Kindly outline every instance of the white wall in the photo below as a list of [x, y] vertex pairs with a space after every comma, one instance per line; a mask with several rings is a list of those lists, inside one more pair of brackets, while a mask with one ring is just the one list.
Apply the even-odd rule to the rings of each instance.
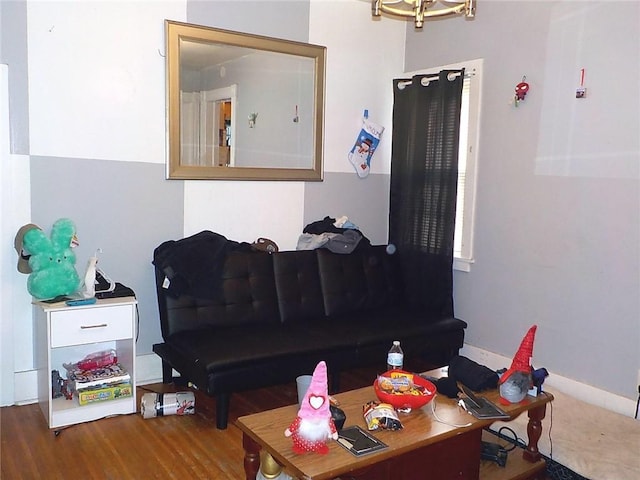
[[[0, 65], [0, 186], [0, 237], [4, 246], [0, 260], [0, 405], [13, 403], [14, 393], [14, 372], [32, 368], [31, 348], [33, 331], [30, 314], [31, 310], [30, 296], [20, 282], [25, 277], [16, 270], [17, 256], [13, 248], [13, 242], [16, 231], [23, 225], [29, 223], [30, 215], [29, 194], [29, 159], [25, 156], [10, 153], [8, 86], [8, 65]], [[19, 348], [14, 351], [14, 345], [23, 345], [27, 348]]]
[[[330, 216], [348, 215], [373, 242], [382, 243], [386, 241], [388, 211], [377, 207], [380, 198], [386, 200], [389, 191], [379, 182], [368, 182], [372, 187], [356, 200], [351, 193], [357, 189], [362, 190], [363, 181], [358, 178], [347, 158], [360, 129], [363, 110], [368, 109], [372, 120], [388, 127], [373, 159], [372, 175], [388, 174], [390, 170], [390, 132], [392, 105], [391, 79], [402, 70], [404, 46], [404, 22], [375, 22], [371, 20], [369, 3], [356, 0], [341, 1], [311, 0], [310, 5], [308, 42], [327, 47], [324, 141], [325, 182], [319, 185], [294, 182], [186, 182], [185, 203], [185, 234], [191, 234], [204, 229], [212, 229], [230, 238], [250, 242], [259, 237], [271, 238], [283, 249], [294, 249], [303, 227], [308, 222]], [[344, 174], [347, 178], [340, 180], [340, 188], [334, 188], [332, 173]], [[228, 21], [222, 14], [217, 16], [215, 26], [230, 28], [223, 22]], [[322, 204], [343, 206], [341, 211], [322, 210]], [[311, 219], [304, 213], [311, 211], [325, 212]]]
[[[406, 67], [411, 70], [484, 57], [483, 99], [480, 140], [474, 265], [469, 273], [456, 272], [454, 282], [455, 314], [469, 323], [465, 342], [477, 348], [511, 358], [530, 325], [538, 324], [533, 363], [548, 368], [551, 373], [631, 399], [636, 399], [640, 364], [640, 134], [640, 102], [637, 95], [627, 94], [639, 90], [640, 3], [636, 2], [523, 2], [479, 1], [475, 20], [468, 22], [460, 19], [426, 23], [422, 33], [408, 29]], [[523, 75], [531, 86], [526, 98], [517, 108], [510, 102]], [[586, 72], [587, 98], [575, 99], [582, 67]]]
[[[371, 3], [358, 0], [339, 1], [313, 0], [311, 4], [312, 20], [310, 27], [310, 42], [327, 46], [327, 81], [325, 135], [325, 169], [329, 172], [356, 173], [347, 159], [347, 154], [351, 149], [362, 126], [363, 111], [368, 108], [370, 120], [385, 127], [380, 143], [372, 159], [371, 174], [389, 174], [391, 154], [391, 128], [393, 101], [392, 79], [403, 73], [405, 25], [404, 20], [384, 19], [380, 21], [371, 19]], [[383, 214], [386, 222], [387, 212]]]
[[[146, 247], [137, 241], [148, 232], [131, 235], [133, 225], [139, 227], [150, 217], [148, 213], [137, 215], [135, 220], [127, 219], [127, 213], [156, 198], [155, 204], [160, 205], [177, 190], [170, 188], [160, 197], [145, 194], [150, 177], [142, 175], [136, 189], [117, 193], [134, 177], [127, 165], [156, 164], [161, 171], [164, 164], [164, 18], [184, 18], [185, 2], [51, 2], [29, 1], [2, 5], [2, 31], [12, 31], [12, 36], [2, 36], [2, 58], [8, 59], [11, 139], [4, 141], [6, 123], [3, 118], [2, 164], [0, 178], [3, 203], [0, 231], [4, 246], [0, 261], [2, 301], [0, 305], [0, 345], [2, 352], [1, 403], [5, 404], [31, 400], [35, 394], [33, 323], [30, 297], [26, 291], [27, 276], [17, 272], [13, 238], [20, 225], [34, 221], [46, 229], [58, 218], [64, 216], [85, 220], [77, 224], [81, 242], [77, 255], [77, 269], [83, 270], [87, 256], [102, 241], [111, 246], [111, 259], [130, 253], [121, 271], [105, 262], [106, 271], [124, 282], [135, 277], [144, 278], [144, 284], [131, 285], [137, 292], [152, 291], [149, 260], [156, 237]], [[92, 167], [101, 159], [122, 164], [121, 179], [115, 188], [100, 190], [104, 179]], [[152, 320], [151, 308], [142, 307], [140, 326], [152, 325], [151, 330], [141, 332], [139, 345], [160, 339], [156, 312]], [[34, 162], [47, 179], [32, 190]], [[26, 138], [30, 155], [11, 154], [9, 146], [20, 152]], [[126, 232], [112, 241], [104, 239], [119, 228]], [[143, 303], [151, 304], [151, 294], [145, 292]], [[130, 199], [141, 196], [145, 200], [134, 205]], [[144, 256], [135, 253], [141, 246]], [[22, 93], [28, 86], [28, 96]]]
[[164, 137], [165, 128], [164, 111], [164, 18], [184, 19], [185, 3], [174, 1], [83, 2], [29, 1], [27, 5], [29, 56], [28, 60], [30, 155], [165, 163]]

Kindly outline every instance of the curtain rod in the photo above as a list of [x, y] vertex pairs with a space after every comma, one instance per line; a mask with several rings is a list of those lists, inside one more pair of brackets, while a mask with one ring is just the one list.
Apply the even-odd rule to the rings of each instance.
[[[430, 81], [432, 79], [439, 79], [439, 71], [438, 73], [426, 74], [417, 74], [413, 76], [419, 76], [423, 77], [422, 80]], [[412, 84], [412, 79], [408, 79], [404, 80], [399, 80], [398, 84], [398, 88], [402, 89], [408, 85]], [[472, 71], [465, 70], [464, 78], [469, 78], [476, 75], [475, 69]], [[462, 73], [460, 71], [454, 72], [452, 70], [451, 74], [457, 77]]]

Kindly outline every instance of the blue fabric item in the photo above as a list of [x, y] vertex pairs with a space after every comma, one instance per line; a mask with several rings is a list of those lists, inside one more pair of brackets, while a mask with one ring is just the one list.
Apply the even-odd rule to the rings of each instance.
[[358, 227], [350, 221], [348, 219], [342, 226], [342, 228], [349, 229], [358, 229]]

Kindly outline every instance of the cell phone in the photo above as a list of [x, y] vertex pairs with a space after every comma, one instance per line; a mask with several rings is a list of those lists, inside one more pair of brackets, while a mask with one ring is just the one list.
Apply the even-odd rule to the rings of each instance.
[[69, 306], [78, 306], [95, 304], [97, 300], [95, 299], [97, 298], [91, 297], [93, 298], [73, 299], [67, 300], [65, 303]]

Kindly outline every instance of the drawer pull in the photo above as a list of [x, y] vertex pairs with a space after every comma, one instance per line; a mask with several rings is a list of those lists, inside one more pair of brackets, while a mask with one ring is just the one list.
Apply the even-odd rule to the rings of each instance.
[[86, 325], [81, 325], [80, 328], [83, 329], [102, 328], [106, 327], [109, 325], [105, 323], [101, 324], [93, 325], [84, 326]]

